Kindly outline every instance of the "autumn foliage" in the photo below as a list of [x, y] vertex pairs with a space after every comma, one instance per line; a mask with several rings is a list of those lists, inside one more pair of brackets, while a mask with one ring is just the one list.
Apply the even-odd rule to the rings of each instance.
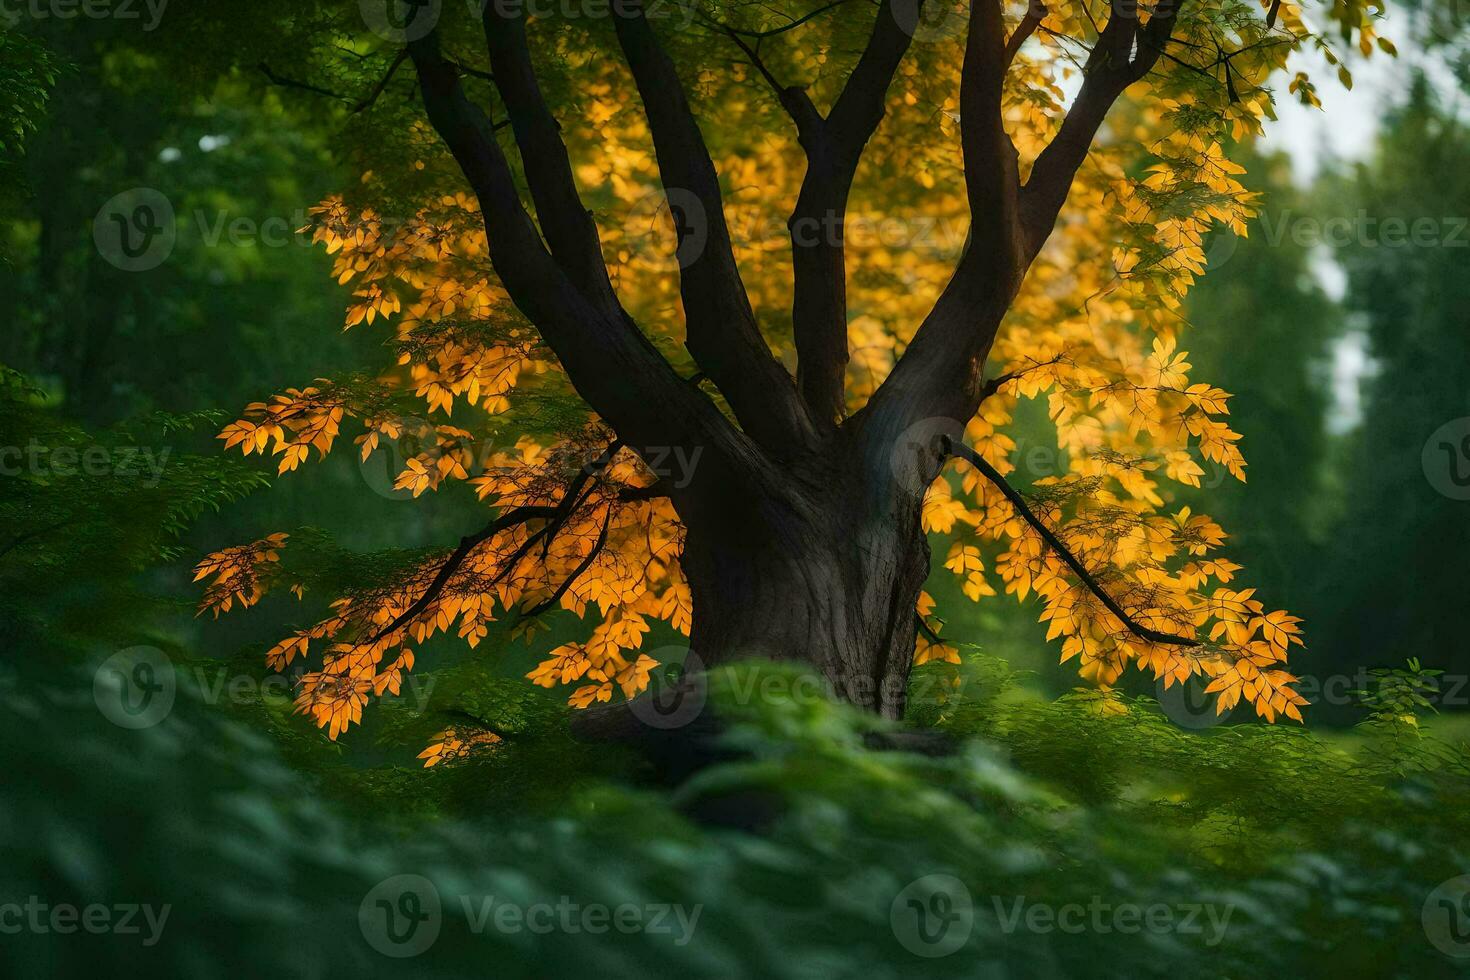
[[[1264, 604], [1223, 551], [1228, 534], [1207, 515], [1170, 504], [1175, 486], [1199, 487], [1208, 466], [1244, 482], [1247, 471], [1225, 392], [1191, 375], [1181, 300], [1206, 266], [1205, 239], [1215, 227], [1243, 236], [1254, 205], [1227, 150], [1259, 134], [1288, 54], [1307, 45], [1331, 53], [1329, 41], [1307, 29], [1295, 4], [1192, 3], [1176, 32], [1181, 53], [1131, 87], [1075, 178], [1060, 224], [1031, 268], [990, 354], [993, 389], [964, 429], [964, 440], [1002, 475], [1015, 472], [1017, 415], [1026, 401], [1044, 407], [1061, 466], [1023, 486], [1032, 509], [1143, 627], [1198, 639], [1194, 647], [1143, 640], [1109, 612], [988, 479], [959, 461], [929, 486], [922, 525], [968, 601], [1038, 597], [1046, 634], [1087, 681], [1107, 691], [1131, 664], [1173, 685], [1202, 675], [1223, 713], [1245, 700], [1266, 720], [1303, 717], [1285, 659], [1301, 638], [1298, 618]], [[386, 363], [376, 377], [317, 381], [253, 404], [220, 434], [226, 448], [275, 458], [282, 475], [334, 450], [345, 427], [362, 459], [408, 444], [395, 486], [419, 498], [464, 481], [507, 524], [379, 588], [335, 599], [330, 617], [285, 638], [266, 655], [275, 670], [310, 661], [296, 704], [336, 739], [374, 697], [398, 690], [419, 646], [442, 632], [476, 647], [497, 622], [533, 639], [543, 615], [560, 608], [586, 621], [585, 639], [550, 650], [527, 678], [547, 688], [566, 686], [573, 707], [637, 696], [657, 662], [641, 649], [654, 619], [688, 633], [692, 598], [679, 566], [684, 532], [669, 500], [651, 492], [658, 475], [583, 406], [556, 360], [492, 274], [478, 205], [422, 123], [402, 135], [425, 178], [401, 221], [344, 194], [314, 208], [311, 236], [334, 257], [337, 281], [352, 292], [344, 324], [383, 333]], [[960, 27], [923, 40], [901, 65], [848, 210], [850, 300], [847, 410], [856, 413], [893, 370], [963, 247], [968, 219], [959, 142]], [[717, 30], [675, 43], [703, 54], [687, 79], [701, 106], [718, 107], [718, 125], [705, 124], [724, 186], [736, 252], [767, 341], [788, 365], [792, 354], [785, 214], [803, 172], [803, 157], [760, 72], [807, 80], [818, 106], [838, 90], [866, 28], [866, 16], [812, 19], [763, 46], [761, 72]], [[658, 347], [695, 384], [697, 369], [683, 348], [673, 239], [642, 114], [623, 64], [581, 33], [533, 21], [531, 31], [576, 90], [556, 107], [571, 144], [577, 177], [592, 198], [615, 287]], [[1024, 175], [1058, 129], [1078, 82], [1078, 58], [1098, 36], [1093, 11], [1079, 3], [1048, 11], [1005, 75], [1004, 118]], [[212, 554], [197, 567], [211, 613], [254, 605], [269, 590], [304, 586], [279, 570], [286, 534]], [[944, 613], [926, 592], [915, 662], [960, 661], [957, 639], [943, 634]], [[709, 10], [752, 31], [776, 27], [787, 18], [740, 5]], [[1340, 32], [1368, 52], [1376, 39], [1365, 12], [1339, 7]], [[430, 766], [474, 747], [451, 730], [423, 754]], [[1297, 72], [1289, 96], [1315, 103], [1312, 81]], [[573, 405], [547, 426], [548, 405]], [[1025, 12], [1007, 10], [1011, 30]]]

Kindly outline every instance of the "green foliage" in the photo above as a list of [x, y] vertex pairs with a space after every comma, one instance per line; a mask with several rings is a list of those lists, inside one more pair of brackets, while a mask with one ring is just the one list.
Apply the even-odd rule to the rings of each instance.
[[60, 71], [56, 60], [45, 47], [34, 40], [0, 26], [0, 189], [0, 194], [10, 195], [18, 175], [18, 167], [27, 138], [36, 131]]
[[1407, 669], [1375, 668], [1368, 673], [1379, 681], [1374, 688], [1354, 692], [1375, 718], [1392, 718], [1399, 719], [1414, 718], [1423, 710], [1434, 711], [1433, 703], [1426, 696], [1439, 694], [1439, 684], [1436, 678], [1444, 673], [1440, 670], [1424, 669], [1416, 658], [1410, 658]]
[[263, 474], [234, 460], [175, 451], [179, 438], [201, 424], [218, 424], [214, 414], [158, 415], [105, 430], [89, 431], [66, 420], [46, 405], [43, 392], [19, 373], [0, 365], [0, 556], [0, 608], [7, 618], [41, 622], [59, 615], [90, 633], [100, 626], [96, 605], [105, 594], [120, 604], [138, 599], [127, 581], [130, 574], [176, 559], [182, 552], [180, 536], [203, 514], [240, 499], [269, 482]]
[[[347, 793], [332, 792], [341, 774], [302, 775], [256, 724], [223, 715], [186, 683], [166, 720], [141, 732], [113, 728], [92, 708], [89, 675], [8, 665], [0, 689], [0, 734], [21, 751], [0, 794], [0, 881], [7, 895], [45, 894], [52, 903], [127, 900], [173, 905], [162, 943], [128, 950], [130, 962], [167, 973], [232, 974], [457, 976], [494, 964], [496, 976], [815, 976], [1204, 977], [1360, 975], [1365, 962], [1380, 976], [1440, 976], [1451, 970], [1422, 934], [1419, 910], [1431, 888], [1470, 861], [1470, 754], [1440, 742], [1446, 765], [1393, 769], [1374, 740], [1329, 744], [1297, 729], [1242, 725], [1196, 735], [1175, 730], [1145, 700], [1108, 714], [1079, 699], [1039, 703], [987, 685], [1006, 671], [970, 656], [960, 670], [980, 677], [979, 711], [954, 701], [952, 755], [931, 756], [863, 747], [881, 721], [823, 698], [794, 667], [752, 664], [712, 673], [708, 695], [731, 726], [724, 748], [734, 754], [672, 790], [628, 788], [626, 766], [597, 751], [599, 773], [569, 782], [548, 747], [557, 719], [532, 719], [483, 760], [425, 771], [382, 765], [357, 773]], [[476, 932], [470, 926], [487, 896], [502, 904], [675, 903], [699, 911], [689, 943], [667, 934]], [[370, 949], [357, 922], [359, 905], [378, 881], [407, 872], [429, 878], [443, 899], [443, 930], [431, 949], [414, 959], [391, 961]], [[890, 918], [895, 898], [912, 880], [932, 873], [958, 876], [974, 898], [974, 928], [964, 949], [941, 961], [916, 958], [895, 937]], [[119, 937], [22, 936], [8, 942], [7, 956], [23, 973], [44, 961], [56, 976], [79, 971], [90, 956], [115, 955]], [[1012, 914], [1035, 907], [1097, 909], [1106, 928], [1030, 930]], [[758, 833], [711, 829], [686, 818], [714, 804], [763, 808], [772, 817]], [[1179, 928], [1113, 932], [1113, 908], [1166, 906]], [[508, 691], [468, 685], [451, 700], [505, 724]], [[520, 805], [479, 812], [464, 803], [475, 782]], [[349, 813], [342, 801], [369, 786], [372, 805]], [[1200, 908], [1192, 927], [1182, 928], [1185, 909]]]
[[[1470, 416], [1470, 340], [1463, 311], [1470, 306], [1470, 280], [1463, 274], [1468, 238], [1463, 217], [1470, 213], [1470, 182], [1459, 163], [1470, 150], [1470, 135], [1421, 77], [1411, 88], [1406, 102], [1393, 113], [1375, 158], [1329, 184], [1357, 235], [1337, 253], [1349, 279], [1347, 302], [1364, 324], [1372, 370], [1363, 383], [1363, 424], [1346, 450], [1339, 473], [1348, 498], [1326, 559], [1337, 574], [1323, 578], [1317, 643], [1330, 651], [1336, 668], [1382, 664], [1382, 643], [1388, 637], [1461, 675], [1469, 665], [1463, 645], [1464, 557], [1470, 550], [1470, 526], [1451, 480], [1464, 458], [1444, 455], [1442, 446], [1458, 447]], [[1390, 235], [1391, 222], [1434, 229], [1430, 235]]]

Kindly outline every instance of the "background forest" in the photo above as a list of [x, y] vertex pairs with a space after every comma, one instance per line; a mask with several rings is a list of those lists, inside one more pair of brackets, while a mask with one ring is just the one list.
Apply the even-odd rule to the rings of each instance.
[[[372, 135], [370, 118], [276, 79], [181, 77], [178, 60], [154, 58], [126, 21], [31, 19], [0, 29], [0, 438], [28, 461], [0, 477], [0, 725], [9, 762], [0, 793], [0, 902], [171, 905], [158, 937], [47, 930], [0, 934], [0, 956], [17, 976], [63, 975], [121, 961], [182, 975], [562, 976], [570, 972], [715, 976], [1441, 976], [1470, 966], [1470, 723], [1470, 650], [1464, 642], [1470, 455], [1438, 450], [1470, 439], [1470, 134], [1465, 124], [1470, 44], [1454, 14], [1438, 7], [1395, 9], [1384, 26], [1402, 54], [1308, 128], [1294, 112], [1242, 151], [1261, 212], [1244, 239], [1219, 230], [1187, 311], [1194, 374], [1228, 391], [1251, 478], [1241, 486], [1208, 465], [1200, 492], [1262, 592], [1303, 618], [1307, 649], [1292, 660], [1310, 702], [1306, 724], [1262, 725], [1243, 708], [1219, 717], [1197, 688], [1166, 690], [1131, 674], [1110, 694], [1087, 688], [1034, 628], [1039, 605], [995, 596], [945, 624], [964, 655], [957, 689], [918, 669], [909, 721], [953, 736], [953, 755], [869, 751], [880, 722], [825, 700], [742, 697], [761, 678], [789, 688], [793, 668], [759, 664], [719, 673], [709, 693], [736, 720], [724, 760], [689, 776], [679, 760], [584, 744], [569, 735], [565, 697], [525, 682], [537, 654], [501, 630], [474, 651], [430, 641], [403, 689], [336, 742], [292, 711], [290, 689], [266, 670], [263, 653], [297, 617], [291, 598], [268, 597], [248, 615], [197, 619], [193, 568], [203, 555], [278, 527], [320, 534], [319, 573], [348, 579], [473, 531], [481, 508], [463, 485], [416, 506], [380, 462], [344, 452], [291, 477], [222, 452], [215, 435], [246, 403], [326, 370], [345, 377], [368, 363], [374, 337], [336, 330], [345, 300], [325, 250], [310, 241], [308, 208], [359, 177], [333, 147]], [[141, 274], [118, 268], [94, 243], [94, 217], [113, 195], [142, 186], [162, 192], [177, 218], [169, 259]], [[668, 932], [485, 929], [471, 901], [678, 906]], [[408, 960], [385, 957], [359, 918], [379, 883], [404, 873], [423, 876], [444, 905], [433, 947]], [[941, 959], [894, 924], [904, 890], [951, 874], [976, 896], [962, 944]], [[98, 709], [118, 659], [132, 671], [142, 647], [172, 676], [168, 717], [135, 731]], [[1176, 923], [1162, 929], [1028, 927], [1025, 907], [1167, 906]], [[497, 734], [496, 751], [426, 770], [418, 755], [437, 733], [465, 719]], [[1061, 471], [1039, 407], [1013, 457], [1018, 487]], [[1390, 241], [1389, 221], [1427, 218], [1434, 234]], [[1353, 141], [1330, 138], [1335, 122], [1354, 112]]]

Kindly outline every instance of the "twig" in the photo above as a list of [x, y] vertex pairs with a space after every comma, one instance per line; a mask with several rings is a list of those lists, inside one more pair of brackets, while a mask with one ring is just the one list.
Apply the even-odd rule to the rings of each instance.
[[778, 35], [797, 28], [823, 14], [844, 4], [848, 0], [833, 0], [833, 1], [805, 15], [779, 27], [759, 31], [746, 29], [730, 28], [720, 25], [724, 29], [745, 37], [760, 40]]
[[396, 56], [385, 73], [366, 97], [357, 104], [352, 110], [354, 114], [362, 112], [371, 107], [378, 99], [408, 56], [408, 51], [404, 47]]
[[1005, 68], [1009, 68], [1022, 45], [1031, 37], [1049, 12], [1043, 0], [1032, 0], [1028, 5], [1027, 12], [1006, 43], [1004, 62]]
[[266, 62], [262, 61], [257, 67], [273, 85], [306, 91], [340, 101], [349, 105], [355, 104], [355, 100], [341, 94], [310, 83], [304, 82], [281, 75], [274, 71]]
[[1200, 641], [1154, 630], [1140, 624], [1116, 602], [1070, 550], [1031, 510], [1023, 498], [995, 469], [970, 447], [941, 435], [943, 454], [962, 458], [995, 485], [1022, 517], [1062, 559], [1092, 593], [1136, 636], [1153, 643], [1189, 647], [1201, 647]]
[[370, 643], [375, 643], [412, 621], [426, 609], [442, 591], [455, 571], [462, 565], [474, 547], [504, 530], [540, 518], [547, 518], [549, 523], [526, 540], [508, 560], [497, 580], [520, 562], [538, 540], [554, 536], [555, 532], [586, 498], [581, 491], [595, 474], [606, 467], [624, 444], [620, 439], [611, 443], [592, 464], [585, 466], [556, 505], [531, 505], [519, 507], [500, 517], [476, 534], [462, 538], [457, 548], [443, 564], [425, 592], [407, 609], [371, 638]]
[[78, 522], [76, 518], [67, 518], [24, 533], [13, 539], [2, 548], [0, 548], [0, 558], [4, 556], [25, 542], [41, 537], [51, 532]]
[[612, 516], [610, 511], [598, 538], [592, 549], [584, 559], [564, 580], [554, 593], [547, 599], [522, 615], [521, 620], [534, 618], [557, 604], [575, 581], [581, 577], [596, 559], [606, 545]]

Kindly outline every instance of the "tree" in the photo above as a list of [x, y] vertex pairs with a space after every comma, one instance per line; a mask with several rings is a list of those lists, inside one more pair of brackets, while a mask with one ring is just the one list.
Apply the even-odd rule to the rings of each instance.
[[[0, 358], [48, 387], [72, 417], [95, 427], [154, 409], [183, 412], [189, 405], [235, 403], [282, 378], [258, 373], [252, 361], [278, 372], [286, 338], [302, 337], [319, 358], [324, 351], [321, 334], [303, 329], [339, 302], [322, 278], [327, 261], [309, 262], [228, 227], [238, 216], [272, 214], [287, 229], [286, 216], [342, 182], [319, 147], [327, 138], [283, 113], [279, 101], [228, 80], [188, 86], [124, 20], [42, 19], [17, 36], [56, 77], [49, 99], [17, 106], [18, 125], [34, 130], [1, 176], [8, 179], [0, 236], [0, 314], [13, 324], [0, 339]], [[156, 190], [172, 203], [178, 226], [161, 264], [143, 271], [124, 270], [98, 247], [96, 220], [114, 196], [140, 186]], [[281, 309], [280, 296], [296, 282], [317, 284], [316, 296]], [[231, 336], [233, 356], [226, 361], [205, 335], [212, 328]], [[300, 169], [300, 183], [283, 176], [306, 158], [317, 165]], [[168, 350], [170, 370], [160, 379], [157, 354]], [[270, 339], [252, 345], [252, 328]], [[17, 52], [16, 73], [28, 66]]]
[[1331, 614], [1332, 630], [1326, 639], [1338, 665], [1379, 666], [1385, 644], [1402, 644], [1402, 651], [1463, 671], [1457, 610], [1463, 590], [1462, 560], [1469, 542], [1463, 514], [1463, 440], [1470, 374], [1462, 308], [1467, 296], [1464, 278], [1451, 273], [1462, 265], [1466, 239], [1457, 218], [1470, 202], [1470, 186], [1453, 171], [1431, 188], [1403, 177], [1404, 166], [1426, 167], [1430, 173], [1468, 148], [1464, 125], [1437, 105], [1427, 82], [1419, 75], [1390, 117], [1374, 158], [1358, 167], [1348, 188], [1340, 176], [1328, 184], [1357, 213], [1346, 215], [1357, 235], [1337, 251], [1348, 277], [1348, 304], [1363, 315], [1375, 370], [1363, 381], [1364, 419], [1345, 455], [1342, 482], [1352, 491], [1333, 537], [1331, 560], [1343, 572], [1319, 601]]
[[[317, 95], [349, 82], [374, 107], [412, 70], [425, 113], [372, 152], [363, 191], [321, 204], [314, 235], [336, 254], [339, 281], [355, 286], [347, 326], [394, 319], [397, 367], [380, 377], [321, 381], [256, 404], [221, 434], [227, 447], [279, 455], [282, 473], [331, 448], [345, 419], [361, 420], [364, 456], [413, 427], [422, 438], [398, 481], [416, 494], [464, 480], [499, 509], [485, 529], [383, 581], [339, 597], [328, 618], [287, 638], [268, 655], [281, 668], [325, 641], [322, 669], [306, 673], [298, 705], [337, 737], [374, 693], [396, 691], [419, 642], [453, 628], [473, 646], [499, 613], [530, 630], [545, 611], [600, 606], [590, 640], [555, 649], [530, 677], [542, 685], [573, 684], [578, 707], [640, 692], [656, 662], [637, 650], [654, 617], [685, 631], [705, 667], [756, 655], [809, 663], [849, 700], [898, 718], [913, 662], [958, 659], [924, 590], [931, 534], [949, 536], [945, 561], [973, 599], [995, 592], [989, 562], [1009, 593], [1044, 597], [1043, 619], [1086, 678], [1107, 687], [1132, 662], [1173, 683], [1203, 673], [1226, 710], [1244, 696], [1264, 718], [1301, 717], [1284, 661], [1298, 620], [1229, 585], [1239, 567], [1215, 554], [1226, 535], [1208, 516], [1167, 507], [1165, 483], [1197, 484], [1200, 454], [1245, 478], [1223, 391], [1189, 379], [1178, 308], [1203, 263], [1202, 236], [1217, 221], [1243, 234], [1251, 203], [1221, 145], [1271, 112], [1267, 78], [1306, 43], [1333, 54], [1292, 4], [1199, 0], [1009, 12], [983, 1], [966, 13], [930, 1], [828, 6], [699, 5], [673, 33], [639, 0], [618, 0], [601, 19], [529, 24], [518, 4], [410, 6], [407, 20], [375, 24], [389, 46], [350, 41], [362, 77], [342, 78], [341, 26], [301, 13], [329, 59], [292, 34], [299, 72], [264, 67], [268, 80]], [[252, 604], [270, 588], [309, 586], [281, 534], [212, 555], [198, 567], [208, 610]], [[1017, 399], [1044, 396], [1069, 468], [1023, 497], [1005, 483]], [[965, 228], [948, 254], [869, 255], [848, 278], [848, 235], [859, 219]], [[761, 226], [789, 198], [790, 274], [773, 275]], [[1371, 52], [1376, 34], [1364, 8], [1337, 3], [1328, 11], [1344, 38]], [[474, 411], [472, 423], [416, 422], [415, 398], [435, 412]], [[752, 224], [732, 222], [732, 198], [758, 183]], [[657, 187], [667, 205], [654, 228], [637, 202]], [[413, 201], [410, 220], [389, 220], [395, 195]], [[1290, 91], [1314, 103], [1312, 81], [1298, 73]], [[521, 435], [513, 450], [483, 451], [505, 432]]]

